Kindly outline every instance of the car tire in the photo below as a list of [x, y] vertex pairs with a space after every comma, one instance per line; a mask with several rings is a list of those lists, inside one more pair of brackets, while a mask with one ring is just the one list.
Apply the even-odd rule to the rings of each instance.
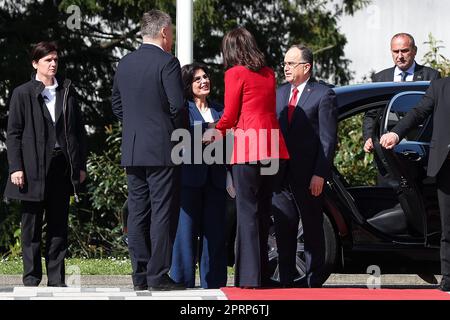
[[[325, 213], [324, 218], [323, 225], [325, 241], [325, 262], [319, 276], [325, 282], [333, 271], [338, 257], [338, 243], [335, 230], [331, 221]], [[305, 265], [306, 267], [304, 252], [303, 229], [302, 223], [300, 218], [298, 229], [297, 242], [297, 251], [296, 264], [297, 274], [294, 281], [296, 283], [302, 283], [305, 279]], [[278, 257], [276, 239], [273, 225], [270, 231], [268, 242], [269, 258], [269, 268], [272, 281], [279, 283], [279, 276]]]

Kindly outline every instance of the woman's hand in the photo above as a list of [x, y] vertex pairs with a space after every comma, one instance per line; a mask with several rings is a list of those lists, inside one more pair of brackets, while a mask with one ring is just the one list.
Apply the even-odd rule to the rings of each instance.
[[24, 172], [22, 171], [16, 171], [11, 174], [11, 181], [12, 183], [20, 188], [22, 188], [24, 185], [25, 181]]
[[221, 137], [221, 135], [219, 131], [213, 128], [208, 128], [204, 133], [202, 138], [202, 142], [205, 144], [209, 144]]
[[216, 125], [218, 121], [216, 122], [208, 123], [208, 129], [215, 129]]

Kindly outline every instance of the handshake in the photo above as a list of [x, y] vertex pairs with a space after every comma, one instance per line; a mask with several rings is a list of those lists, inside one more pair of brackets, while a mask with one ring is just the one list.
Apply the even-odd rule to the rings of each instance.
[[208, 127], [206, 130], [203, 134], [202, 138], [202, 142], [207, 145], [222, 137], [221, 132], [216, 129], [215, 128], [217, 122], [213, 122], [215, 123], [210, 123], [209, 122]]
[[[220, 131], [215, 128], [217, 122], [213, 123], [209, 123], [207, 128], [204, 133], [202, 138], [202, 142], [207, 145], [214, 142], [215, 141], [222, 138], [222, 135]], [[226, 183], [226, 189], [228, 193], [231, 198], [235, 198], [236, 197], [236, 193], [231, 172], [227, 170]]]

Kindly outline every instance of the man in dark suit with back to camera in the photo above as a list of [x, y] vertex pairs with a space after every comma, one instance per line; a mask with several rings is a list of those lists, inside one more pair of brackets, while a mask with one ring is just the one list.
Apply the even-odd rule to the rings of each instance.
[[171, 152], [174, 144], [171, 140], [171, 133], [180, 126], [185, 112], [179, 60], [170, 53], [173, 40], [172, 22], [169, 15], [158, 10], [151, 10], [143, 15], [141, 23], [141, 32], [143, 43], [139, 49], [120, 59], [115, 76], [112, 95], [112, 110], [122, 123], [122, 154], [121, 165], [126, 168], [128, 188], [128, 244], [132, 267], [132, 279], [135, 290], [163, 290], [184, 289], [184, 286], [174, 283], [168, 275], [179, 212], [180, 173], [179, 167], [174, 165], [171, 159]]
[[[393, 36], [391, 40], [391, 52], [393, 61], [396, 66], [385, 69], [373, 75], [372, 82], [394, 82], [417, 81], [427, 81], [440, 78], [440, 73], [436, 70], [416, 63], [415, 58], [417, 51], [414, 38], [409, 33], [398, 33]], [[371, 136], [373, 127], [379, 108], [377, 108], [366, 112], [363, 121], [363, 126], [364, 152], [372, 152], [373, 146]]]
[[306, 271], [306, 281], [300, 285], [311, 287], [321, 287], [324, 281], [322, 270], [325, 260], [325, 242], [323, 230], [323, 202], [322, 193], [325, 181], [330, 177], [337, 137], [337, 113], [335, 93], [327, 86], [312, 80], [313, 55], [310, 49], [302, 45], [293, 45], [286, 54], [284, 61], [284, 69], [285, 77], [288, 83], [278, 88], [276, 97], [277, 112], [281, 130], [287, 145], [290, 159], [280, 165], [280, 170], [277, 176], [278, 181], [272, 201], [274, 212], [276, 237], [279, 257], [280, 284], [285, 287], [293, 287], [296, 274], [296, 256], [299, 215], [289, 199], [291, 190], [300, 211], [304, 235]]
[[433, 127], [427, 171], [427, 175], [431, 177], [436, 177], [437, 187], [442, 229], [440, 254], [442, 279], [439, 288], [444, 291], [450, 291], [450, 156], [449, 152], [450, 148], [450, 128], [449, 124], [450, 114], [450, 77], [445, 78], [432, 81], [425, 94], [414, 109], [398, 122], [391, 132], [384, 134], [380, 139], [380, 144], [387, 149], [391, 149], [404, 138], [411, 129], [416, 128], [426, 120], [429, 115], [433, 114]]

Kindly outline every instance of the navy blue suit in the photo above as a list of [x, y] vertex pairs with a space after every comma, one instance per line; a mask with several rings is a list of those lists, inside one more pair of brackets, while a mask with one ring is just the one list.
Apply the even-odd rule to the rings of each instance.
[[[182, 184], [180, 213], [178, 227], [174, 246], [170, 276], [176, 282], [183, 283], [188, 287], [195, 287], [195, 269], [197, 258], [197, 252], [199, 252], [200, 280], [202, 288], [218, 288], [226, 285], [227, 279], [227, 269], [225, 243], [226, 173], [225, 165], [215, 164], [210, 165], [204, 164], [183, 164], [182, 169]], [[189, 100], [188, 104], [191, 132], [193, 133], [195, 125], [200, 125], [205, 130], [207, 125], [194, 102]], [[223, 113], [223, 107], [210, 102], [210, 108], [214, 121], [218, 121]], [[199, 139], [193, 143], [202, 143]]]
[[278, 181], [273, 199], [276, 237], [279, 257], [280, 277], [281, 283], [285, 285], [292, 285], [296, 272], [297, 227], [299, 222], [299, 213], [286, 198], [289, 188], [295, 199], [301, 214], [304, 236], [306, 268], [306, 284], [311, 287], [319, 286], [327, 279], [320, 279], [319, 272], [324, 262], [325, 250], [323, 230], [322, 196], [314, 197], [309, 188], [312, 175], [320, 176], [326, 180], [330, 177], [337, 137], [337, 111], [334, 91], [328, 87], [313, 81], [308, 81], [300, 97], [292, 118], [291, 124], [288, 123], [288, 104], [291, 87], [289, 83], [282, 86], [277, 90], [277, 111], [281, 130], [288, 148], [290, 159], [282, 164], [277, 179]]
[[128, 243], [133, 272], [132, 277], [134, 286], [149, 286], [156, 287], [166, 282], [171, 263], [172, 250], [178, 221], [180, 172], [179, 166], [174, 166], [171, 159], [171, 152], [174, 144], [171, 140], [171, 135], [174, 130], [182, 125], [183, 111], [187, 115], [184, 104], [180, 65], [177, 58], [152, 44], [142, 44], [140, 48], [122, 58], [118, 65], [114, 80], [112, 96], [112, 106], [114, 114], [122, 121], [122, 154], [121, 165], [126, 167], [128, 187]]

